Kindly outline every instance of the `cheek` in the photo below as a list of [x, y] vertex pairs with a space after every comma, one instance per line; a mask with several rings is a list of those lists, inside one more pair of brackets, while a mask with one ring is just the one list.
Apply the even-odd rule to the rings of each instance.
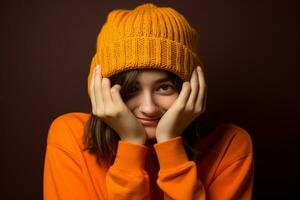
[[174, 103], [178, 96], [178, 94], [175, 95], [175, 94], [171, 96], [157, 96], [156, 99], [157, 104], [165, 110], [168, 110], [172, 105]]
[[126, 106], [130, 109], [129, 110], [135, 109], [133, 108], [136, 107], [137, 101], [135, 98], [131, 98], [131, 99], [125, 102]]

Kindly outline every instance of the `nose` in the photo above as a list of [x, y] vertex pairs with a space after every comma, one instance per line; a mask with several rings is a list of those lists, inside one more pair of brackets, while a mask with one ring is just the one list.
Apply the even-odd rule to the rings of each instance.
[[145, 92], [142, 94], [142, 98], [139, 99], [141, 100], [140, 102], [139, 111], [144, 114], [148, 116], [155, 116], [159, 110], [159, 108], [154, 99], [152, 94], [149, 92]]

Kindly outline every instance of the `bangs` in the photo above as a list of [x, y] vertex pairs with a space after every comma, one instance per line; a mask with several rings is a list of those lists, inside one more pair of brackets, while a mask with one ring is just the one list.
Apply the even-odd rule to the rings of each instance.
[[166, 70], [158, 69], [152, 69], [148, 68], [150, 69], [133, 69], [122, 72], [121, 72], [110, 77], [111, 83], [112, 86], [116, 84], [122, 85], [121, 86], [121, 88], [120, 93], [124, 101], [128, 100], [129, 96], [126, 94], [129, 94], [133, 87], [134, 88], [136, 86], [137, 82], [137, 78], [140, 73], [145, 71], [149, 71], [158, 70], [166, 73], [168, 75], [167, 76], [174, 86], [177, 91], [180, 92], [181, 90], [182, 85], [183, 81], [175, 74]]

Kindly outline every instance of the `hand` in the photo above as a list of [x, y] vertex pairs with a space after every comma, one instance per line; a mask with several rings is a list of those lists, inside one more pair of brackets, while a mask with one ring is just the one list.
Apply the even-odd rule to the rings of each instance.
[[100, 65], [97, 65], [95, 68], [90, 87], [90, 94], [92, 106], [92, 114], [98, 117], [115, 130], [122, 140], [132, 143], [141, 144], [145, 144], [146, 138], [147, 138], [145, 129], [138, 121], [123, 101], [121, 97], [120, 92], [121, 87], [118, 83], [111, 88], [111, 84], [109, 78], [102, 78]]
[[156, 129], [156, 135], [157, 143], [159, 143], [181, 135], [182, 133], [189, 124], [201, 114], [204, 113], [206, 105], [207, 90], [207, 86], [205, 82], [204, 74], [202, 70], [199, 65], [199, 70], [194, 70], [190, 81], [191, 82], [187, 81], [183, 83], [181, 92], [176, 100], [169, 109], [162, 117], [159, 122]]

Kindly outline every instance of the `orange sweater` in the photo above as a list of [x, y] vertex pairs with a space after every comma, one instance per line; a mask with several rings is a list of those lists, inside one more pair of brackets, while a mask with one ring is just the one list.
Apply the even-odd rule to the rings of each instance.
[[113, 199], [120, 200], [125, 199], [129, 200], [155, 199], [198, 200], [210, 199], [215, 200], [240, 199], [251, 199], [253, 182], [253, 155], [251, 139], [245, 130], [235, 125], [229, 124], [222, 124], [213, 132], [201, 141], [199, 145], [208, 149], [197, 162], [189, 161], [183, 145], [182, 136], [152, 146], [140, 145], [119, 141], [116, 159], [113, 165], [107, 169], [99, 166], [96, 161], [96, 156], [83, 150], [84, 146], [82, 140], [84, 126], [91, 114], [75, 112], [62, 115], [55, 119], [51, 125], [48, 135], [44, 169], [44, 200], [51, 200], [61, 199], [66, 200], [96, 200]]

